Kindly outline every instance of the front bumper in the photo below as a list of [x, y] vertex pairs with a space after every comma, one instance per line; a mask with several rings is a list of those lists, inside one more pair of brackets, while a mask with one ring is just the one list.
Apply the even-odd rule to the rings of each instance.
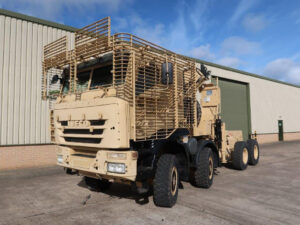
[[[73, 169], [78, 171], [83, 174], [91, 174], [91, 176], [108, 179], [122, 179], [126, 180], [135, 181], [137, 173], [137, 151], [119, 151], [103, 150], [93, 151], [87, 152], [89, 151], [74, 150], [73, 148], [64, 146], [58, 146], [57, 151], [57, 165], [64, 167]], [[120, 163], [125, 165], [125, 173], [114, 173], [107, 171], [108, 163]], [[111, 157], [111, 153], [122, 153], [122, 157], [119, 158]]]

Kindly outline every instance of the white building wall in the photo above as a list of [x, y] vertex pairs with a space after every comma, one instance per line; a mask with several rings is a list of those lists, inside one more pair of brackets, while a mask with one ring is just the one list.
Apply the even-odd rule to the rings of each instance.
[[[43, 52], [43, 46], [65, 35], [72, 36], [70, 32], [52, 27], [39, 24], [3, 15], [0, 15], [0, 145], [37, 144], [50, 143], [49, 126], [49, 114], [48, 101], [41, 101], [41, 95], [42, 58]], [[74, 45], [70, 41], [70, 46]]]
[[249, 83], [250, 93], [250, 97], [252, 129], [252, 133], [256, 132], [259, 134], [263, 134], [278, 133], [278, 120], [283, 120], [284, 128], [284, 132], [300, 132], [300, 88], [289, 85], [255, 77], [211, 66], [207, 66], [209, 70], [211, 70], [213, 75], [233, 80]]

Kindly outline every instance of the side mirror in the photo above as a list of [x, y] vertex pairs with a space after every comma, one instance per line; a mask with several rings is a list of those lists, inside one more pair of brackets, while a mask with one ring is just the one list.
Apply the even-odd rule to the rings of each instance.
[[162, 66], [162, 72], [161, 83], [165, 85], [168, 85], [173, 83], [173, 64], [169, 62], [170, 63], [163, 63]]
[[51, 84], [56, 84], [59, 79], [60, 79], [58, 75], [54, 75], [51, 80]]
[[207, 71], [207, 67], [205, 65], [201, 64], [201, 68], [200, 69], [201, 72], [205, 77], [207, 80], [211, 74], [211, 71]]

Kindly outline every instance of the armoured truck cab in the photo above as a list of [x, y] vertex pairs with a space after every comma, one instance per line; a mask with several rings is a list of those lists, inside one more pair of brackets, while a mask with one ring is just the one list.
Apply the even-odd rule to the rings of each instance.
[[[58, 164], [65, 167], [83, 172], [91, 172], [95, 175], [112, 176], [120, 178], [125, 178], [129, 180], [135, 180], [137, 163], [137, 152], [130, 150], [130, 112], [128, 102], [113, 96], [102, 98], [88, 98], [79, 102], [60, 103], [55, 105], [53, 116], [55, 125], [55, 140], [58, 145], [57, 149]], [[89, 93], [91, 96], [95, 93]]]
[[110, 18], [108, 17], [76, 31], [71, 42], [67, 37], [63, 37], [44, 47], [43, 69], [43, 97], [53, 103], [50, 117], [51, 139], [57, 146], [57, 164], [65, 168], [67, 172], [74, 171], [84, 176], [88, 186], [96, 186], [102, 189], [108, 188], [112, 182], [128, 183], [146, 189], [153, 184], [154, 203], [159, 206], [172, 207], [177, 200], [179, 181], [189, 181], [200, 187], [208, 188], [212, 185], [215, 169], [225, 163], [233, 163], [235, 168], [243, 170], [250, 164], [257, 164], [259, 157], [259, 149], [256, 140], [242, 141], [242, 131], [226, 131], [225, 126], [220, 117], [220, 88], [210, 82], [210, 73], [204, 65], [198, 65], [194, 60], [177, 54], [133, 35], [125, 33], [110, 34]]

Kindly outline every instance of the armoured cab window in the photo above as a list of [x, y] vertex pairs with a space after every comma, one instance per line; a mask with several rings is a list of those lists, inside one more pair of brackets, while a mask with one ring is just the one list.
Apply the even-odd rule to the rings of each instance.
[[113, 79], [111, 71], [112, 69], [112, 65], [107, 65], [99, 68], [95, 68], [93, 74], [90, 88], [93, 89], [98, 88], [96, 87], [107, 86], [111, 86]]
[[89, 70], [87, 71], [79, 72], [77, 75], [76, 90], [80, 92], [81, 92], [85, 91], [88, 87], [89, 80], [90, 76], [90, 72], [92, 71]]
[[137, 71], [136, 84], [136, 95], [146, 92], [147, 90], [153, 88], [158, 82], [159, 84], [159, 72], [160, 72], [158, 68], [153, 61], [149, 63], [144, 66], [138, 67]]
[[69, 90], [69, 77], [67, 77], [63, 82], [62, 93], [63, 95], [68, 94]]
[[62, 79], [60, 81], [62, 85], [62, 94], [64, 95], [68, 94], [69, 90], [69, 71], [68, 69], [64, 69], [62, 75]]

